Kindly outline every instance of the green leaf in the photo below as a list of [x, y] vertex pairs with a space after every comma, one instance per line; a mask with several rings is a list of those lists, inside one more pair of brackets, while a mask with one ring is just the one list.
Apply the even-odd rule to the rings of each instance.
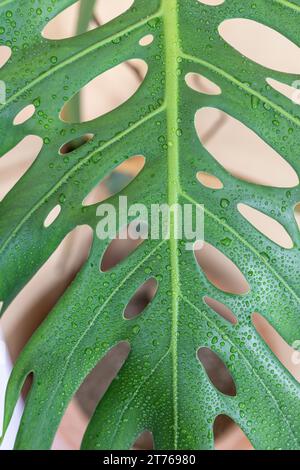
[[[13, 370], [7, 389], [5, 423], [6, 430], [25, 378], [33, 371], [34, 378], [15, 445], [17, 449], [48, 449], [67, 405], [87, 375], [110, 348], [122, 341], [130, 342], [131, 351], [127, 361], [99, 404], [83, 439], [83, 449], [128, 449], [143, 430], [151, 430], [157, 449], [212, 449], [214, 444], [212, 427], [216, 416], [226, 413], [240, 426], [257, 449], [300, 449], [300, 391], [298, 383], [276, 358], [253, 327], [251, 316], [255, 311], [264, 316], [290, 345], [300, 337], [299, 290], [299, 233], [292, 209], [299, 200], [299, 186], [291, 189], [264, 187], [235, 178], [216, 162], [200, 143], [195, 131], [194, 116], [198, 109], [211, 106], [220, 109], [244, 123], [280, 154], [299, 173], [300, 116], [297, 106], [265, 84], [270, 71], [240, 55], [219, 36], [218, 25], [227, 18], [249, 18], [275, 29], [299, 46], [300, 0], [226, 0], [221, 6], [211, 7], [194, 0], [135, 0], [133, 7], [115, 20], [95, 30], [67, 40], [51, 41], [42, 38], [41, 33], [47, 22], [75, 0], [44, 1], [0, 0], [0, 44], [12, 47], [12, 57], [0, 72], [0, 78], [7, 83], [7, 101], [1, 108], [1, 155], [5, 154], [27, 134], [43, 137], [44, 146], [32, 167], [2, 201], [0, 211], [0, 300], [4, 301], [3, 312], [21, 289], [50, 256], [66, 234], [79, 225], [89, 225], [95, 231], [98, 221], [95, 206], [82, 208], [82, 202], [97, 183], [121, 163], [133, 155], [145, 155], [145, 168], [121, 194], [128, 196], [128, 204], [192, 203], [205, 205], [205, 239], [232, 260], [242, 272], [250, 285], [250, 291], [243, 295], [233, 295], [215, 287], [196, 263], [194, 253], [185, 249], [185, 241], [147, 240], [124, 261], [110, 271], [100, 273], [99, 264], [109, 241], [94, 240], [88, 261], [22, 352]], [[65, 102], [96, 76], [131, 58], [139, 58], [148, 63], [148, 73], [142, 85], [132, 98], [113, 112], [87, 123], [69, 124], [59, 120], [59, 113]], [[294, 247], [286, 251], [262, 235], [238, 213], [237, 203], [245, 203], [278, 220], [293, 238]], [[236, 386], [236, 396], [224, 395], [212, 384], [196, 354], [200, 347], [213, 350], [228, 368]], [[159, 282], [157, 295], [146, 311], [132, 321], [123, 319], [123, 310], [137, 289], [152, 276]], [[186, 86], [185, 77], [189, 72], [202, 74], [220, 87], [223, 93], [216, 96], [200, 94]], [[238, 324], [228, 323], [202, 300], [206, 295], [223, 303], [237, 316]], [[63, 159], [57, 152], [62, 145], [86, 134], [94, 134], [94, 138]], [[213, 190], [196, 183], [197, 171], [205, 171], [218, 177], [224, 185], [223, 189]], [[13, 119], [21, 109], [32, 103], [36, 106], [36, 114], [22, 126], [12, 126]], [[43, 225], [46, 216], [58, 203], [63, 207], [59, 218], [46, 230]], [[272, 71], [273, 79], [290, 84], [299, 76]], [[141, 47], [138, 41], [147, 34], [154, 34], [151, 46]], [[108, 201], [117, 207], [117, 195]]]

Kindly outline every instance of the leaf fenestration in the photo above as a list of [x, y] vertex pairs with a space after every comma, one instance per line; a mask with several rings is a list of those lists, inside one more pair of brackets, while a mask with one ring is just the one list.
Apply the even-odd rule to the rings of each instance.
[[[289, 345], [300, 336], [299, 291], [299, 231], [294, 215], [294, 207], [300, 200], [299, 185], [288, 189], [265, 187], [235, 178], [212, 157], [197, 138], [194, 122], [196, 112], [203, 107], [214, 107], [238, 120], [282, 156], [299, 176], [300, 117], [298, 107], [265, 83], [271, 71], [240, 55], [219, 36], [218, 27], [225, 19], [238, 18], [251, 19], [272, 28], [299, 46], [300, 0], [268, 0], [246, 0], [233, 0], [210, 6], [208, 1], [186, 0], [136, 0], [130, 10], [109, 23], [82, 35], [61, 41], [49, 41], [40, 34], [48, 22], [76, 0], [44, 1], [33, 11], [25, 0], [0, 1], [0, 46], [12, 44], [12, 56], [0, 71], [0, 77], [7, 85], [7, 100], [0, 107], [1, 156], [5, 154], [27, 135], [39, 135], [45, 144], [33, 165], [0, 204], [0, 298], [4, 303], [3, 312], [22, 288], [74, 227], [86, 224], [95, 232], [98, 220], [94, 206], [82, 207], [82, 201], [103, 178], [132, 155], [146, 155], [145, 169], [123, 190], [130, 204], [193, 203], [205, 206], [205, 239], [234, 263], [250, 284], [250, 292], [234, 295], [220, 290], [208, 280], [189, 251], [177, 240], [147, 240], [125, 260], [109, 271], [100, 272], [99, 262], [110, 242], [94, 239], [88, 261], [26, 346], [15, 365], [7, 389], [4, 430], [8, 425], [25, 378], [32, 372], [34, 377], [15, 444], [16, 449], [45, 449], [50, 447], [64, 410], [88, 374], [109, 350], [122, 341], [128, 341], [131, 349], [128, 359], [100, 402], [86, 432], [82, 445], [86, 449], [127, 449], [145, 429], [152, 433], [158, 449], [212, 449], [214, 444], [213, 423], [221, 413], [230, 416], [257, 449], [281, 448], [300, 449], [300, 388], [257, 333], [251, 321], [252, 312], [259, 311]], [[70, 124], [59, 119], [59, 112], [63, 105], [91, 80], [120, 63], [135, 58], [145, 61], [149, 67], [147, 77], [134, 95], [117, 110], [86, 123]], [[239, 215], [237, 203], [246, 204], [277, 219], [286, 229], [295, 243], [289, 251], [271, 243]], [[236, 396], [226, 396], [213, 386], [197, 358], [198, 348], [207, 348], [217, 355], [230, 372], [236, 388]], [[146, 313], [128, 322], [123, 316], [124, 307], [139, 285], [150, 277], [159, 278], [159, 289]], [[223, 90], [219, 95], [204, 95], [188, 87], [184, 78], [190, 73], [202, 75]], [[203, 301], [204, 296], [214, 299], [233, 311], [238, 321], [234, 325], [219, 316]], [[197, 183], [195, 174], [200, 171], [213, 175], [222, 182], [223, 188], [216, 191]], [[95, 136], [64, 159], [59, 152], [63, 145], [86, 134]], [[13, 120], [20, 110], [32, 104], [37, 112], [24, 124], [13, 126]], [[58, 203], [61, 207], [61, 216], [45, 230], [43, 224], [46, 216]], [[274, 71], [271, 77], [290, 85], [298, 76]], [[153, 35], [153, 42], [145, 47], [139, 41], [147, 35]], [[109, 200], [117, 209], [118, 195]]]

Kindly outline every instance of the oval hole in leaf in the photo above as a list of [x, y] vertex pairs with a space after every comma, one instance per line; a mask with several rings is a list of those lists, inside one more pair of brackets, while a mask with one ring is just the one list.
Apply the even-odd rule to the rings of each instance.
[[191, 73], [186, 74], [185, 79], [187, 86], [197, 92], [209, 95], [218, 95], [222, 93], [221, 88], [213, 82], [204, 76], [200, 74], [191, 72]]
[[78, 20], [80, 1], [78, 0], [77, 2], [70, 6], [64, 9], [53, 18], [49, 21], [42, 31], [42, 36], [49, 40], [60, 40], [70, 38], [76, 36], [76, 25]]
[[25, 378], [21, 391], [20, 396], [26, 399], [26, 398], [29, 393], [34, 381], [34, 373], [32, 372], [30, 372], [28, 376]]
[[276, 220], [260, 211], [240, 202], [237, 207], [241, 215], [252, 225], [259, 231], [268, 238], [275, 243], [284, 248], [289, 249], [293, 248], [293, 242], [290, 236], [285, 228]]
[[62, 145], [60, 149], [59, 148], [59, 152], [61, 155], [65, 155], [74, 151], [81, 147], [91, 140], [93, 139], [94, 135], [89, 133], [75, 139], [73, 139], [66, 143]]
[[40, 153], [43, 146], [43, 141], [41, 137], [33, 135], [27, 136], [12, 149], [0, 158], [0, 202], [6, 195], [28, 170], [32, 165]]
[[300, 48], [284, 36], [271, 28], [253, 20], [240, 18], [232, 18], [223, 21], [218, 27], [219, 33], [222, 39], [241, 54], [256, 63], [270, 69], [281, 72], [299, 74], [300, 72]]
[[148, 46], [153, 42], [154, 38], [155, 37], [151, 34], [149, 34], [145, 36], [140, 39], [139, 44], [140, 46], [144, 47]]
[[76, 397], [82, 410], [88, 418], [92, 417], [98, 404], [113, 381], [117, 376], [127, 359], [131, 349], [130, 344], [126, 341], [122, 341], [111, 348], [97, 364], [87, 376], [76, 393]]
[[231, 418], [226, 415], [221, 415], [223, 414], [217, 416], [214, 422], [213, 429], [214, 434], [215, 450], [253, 450], [253, 447], [249, 440], [245, 434], [242, 430]]
[[200, 183], [204, 186], [211, 189], [218, 190], [223, 188], [223, 184], [220, 179], [215, 176], [208, 173], [202, 171], [197, 173], [197, 178]]
[[110, 270], [119, 264], [130, 256], [145, 240], [141, 237], [136, 239], [130, 238], [129, 227], [134, 226], [139, 227], [141, 223], [133, 221], [126, 227], [122, 229], [116, 238], [112, 240], [106, 249], [101, 260], [100, 269], [102, 272], [106, 272]]
[[118, 193], [128, 186], [138, 175], [144, 167], [146, 160], [144, 156], [133, 156], [128, 159], [118, 166], [109, 174], [102, 179], [83, 201], [83, 206], [88, 206], [102, 202], [106, 199]]
[[275, 90], [284, 96], [289, 99], [295, 104], [300, 104], [300, 91], [299, 89], [276, 80], [271, 78], [266, 78], [266, 82]]
[[134, 0], [107, 0], [105, 1], [101, 0], [97, 0], [95, 7], [95, 12], [99, 19], [99, 15], [101, 19], [101, 24], [105, 24], [109, 22], [118, 17], [127, 11], [134, 5]]
[[[195, 127], [200, 141], [208, 152], [231, 174], [236, 177], [247, 182], [267, 186], [288, 188], [297, 186], [299, 183], [298, 175], [288, 162], [284, 159], [255, 133], [239, 121], [227, 114], [214, 108], [207, 107], [198, 110], [195, 116]], [[220, 120], [221, 115], [224, 119], [222, 125], [218, 127], [212, 138], [206, 138], [214, 128], [216, 123]]]
[[198, 0], [198, 2], [204, 4], [204, 5], [213, 6], [218, 6], [222, 4], [226, 0]]
[[[79, 12], [80, 1], [78, 1], [62, 11], [49, 21], [41, 33], [43, 37], [50, 40], [61, 40], [77, 36], [76, 28]], [[128, 10], [133, 4], [135, 0], [111, 0], [103, 2], [103, 0], [97, 0], [95, 4], [94, 11], [95, 19], [90, 21], [87, 29], [92, 30], [98, 28], [100, 22], [102, 26]]]
[[[146, 62], [141, 59], [133, 59], [122, 63], [112, 68], [96, 77], [81, 89], [80, 94], [82, 101], [85, 105], [81, 111], [81, 122], [89, 122], [116, 109], [129, 100], [137, 91], [140, 87], [147, 73], [148, 69]], [[68, 110], [72, 100], [77, 99], [78, 93], [65, 104], [61, 110], [60, 117], [64, 122], [73, 123]], [[131, 71], [138, 70], [138, 74]], [[137, 75], [141, 75], [141, 79]]]
[[14, 361], [18, 356], [20, 351], [27, 343], [33, 334], [56, 304], [82, 267], [86, 261], [89, 255], [93, 239], [93, 230], [87, 225], [77, 227], [68, 234], [61, 242], [48, 259], [32, 278], [21, 290], [8, 307], [1, 319], [1, 324], [6, 338], [14, 338], [16, 330], [18, 333], [18, 341], [10, 341], [12, 358]]
[[21, 110], [15, 117], [13, 121], [13, 125], [20, 125], [26, 122], [27, 121], [34, 115], [35, 111], [35, 107], [32, 103]]
[[145, 430], [139, 435], [132, 446], [132, 450], [154, 450], [154, 443], [153, 434], [149, 430]]
[[[252, 316], [252, 321], [255, 328], [258, 333], [285, 368], [287, 369], [298, 382], [300, 382], [300, 355], [299, 350], [297, 351], [290, 346], [288, 344], [275, 329], [263, 316], [258, 313], [254, 313]], [[294, 361], [295, 358], [299, 360]]]
[[141, 285], [137, 290], [129, 302], [124, 311], [124, 317], [129, 320], [133, 319], [140, 315], [152, 301], [157, 293], [158, 287], [158, 283], [155, 278], [150, 278]]
[[209, 243], [204, 242], [202, 249], [197, 249], [197, 244], [195, 244], [195, 257], [197, 262], [202, 269], [208, 280], [216, 287], [225, 292], [240, 295], [248, 293], [250, 288], [244, 276], [236, 265], [220, 251]]
[[200, 347], [197, 353], [198, 357], [206, 372], [208, 377], [214, 386], [222, 393], [229, 396], [236, 396], [236, 389], [235, 384], [231, 375], [227, 367], [215, 352], [210, 349], [206, 347]]
[[237, 324], [237, 319], [230, 309], [227, 306], [220, 302], [212, 298], [206, 296], [203, 300], [206, 304], [218, 314], [222, 317], [229, 322], [233, 324]]
[[44, 227], [47, 228], [54, 223], [54, 222], [58, 217], [61, 211], [61, 205], [58, 204], [50, 211], [46, 218], [44, 222]]
[[2, 68], [10, 58], [12, 54], [12, 51], [10, 47], [1, 45], [0, 48], [0, 68]]

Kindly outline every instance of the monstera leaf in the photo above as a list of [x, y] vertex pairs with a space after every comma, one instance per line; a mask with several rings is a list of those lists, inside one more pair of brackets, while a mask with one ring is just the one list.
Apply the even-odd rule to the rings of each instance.
[[[210, 449], [214, 447], [213, 424], [217, 415], [224, 414], [234, 419], [257, 449], [283, 448], [294, 449], [300, 448], [300, 389], [297, 382], [273, 354], [253, 326], [252, 313], [259, 312], [290, 345], [300, 336], [299, 291], [299, 235], [293, 211], [299, 200], [299, 189], [265, 187], [233, 177], [201, 145], [194, 126], [195, 113], [204, 106], [217, 108], [239, 120], [281, 155], [299, 173], [300, 118], [295, 104], [265, 83], [271, 71], [244, 57], [220, 37], [218, 27], [225, 19], [240, 18], [254, 20], [277, 31], [299, 46], [300, 0], [227, 0], [216, 7], [196, 0], [136, 0], [128, 11], [104, 26], [70, 39], [50, 41], [42, 37], [41, 33], [47, 22], [75, 0], [1, 0], [0, 5], [0, 43], [12, 48], [12, 56], [0, 73], [7, 87], [7, 101], [1, 107], [1, 155], [29, 134], [42, 137], [44, 146], [30, 169], [2, 201], [0, 222], [1, 246], [0, 299], [4, 302], [3, 311], [49, 257], [66, 235], [76, 226], [88, 225], [94, 230], [94, 239], [88, 261], [21, 353], [8, 383], [4, 428], [8, 425], [25, 378], [33, 373], [33, 383], [26, 403], [15, 446], [19, 449], [45, 449], [50, 447], [65, 409], [87, 375], [107, 352], [122, 340], [132, 347], [127, 361], [99, 404], [85, 434], [82, 446], [86, 449], [127, 449], [146, 428], [153, 433], [156, 449]], [[144, 155], [146, 163], [139, 175], [121, 194], [128, 196], [128, 204], [141, 203], [146, 205], [168, 203], [205, 205], [205, 240], [231, 260], [243, 274], [249, 285], [249, 291], [240, 294], [225, 292], [209, 279], [196, 261], [194, 252], [185, 249], [185, 240], [146, 240], [125, 260], [107, 272], [100, 271], [101, 258], [111, 240], [99, 240], [95, 233], [97, 223], [96, 206], [83, 207], [82, 201], [99, 182], [122, 162], [134, 155]], [[134, 96], [116, 110], [88, 123], [69, 124], [59, 118], [63, 105], [93, 78], [115, 66], [133, 58], [143, 59], [149, 67], [146, 79]], [[256, 230], [237, 210], [237, 203], [244, 203], [274, 218], [284, 226], [294, 240], [290, 250], [280, 247]], [[211, 381], [196, 354], [200, 347], [215, 352], [234, 380], [236, 394], [222, 393]], [[124, 309], [138, 288], [151, 277], [158, 281], [158, 291], [151, 305], [139, 316], [130, 320], [124, 318]], [[188, 73], [201, 74], [219, 86], [223, 93], [212, 96], [190, 89], [185, 80]], [[58, 151], [65, 143], [91, 133], [94, 138], [63, 158]], [[237, 322], [229, 322], [203, 301], [207, 297], [226, 305], [235, 315]], [[198, 170], [212, 174], [222, 181], [223, 189], [203, 187], [195, 178]], [[37, 109], [31, 119], [17, 127], [12, 125], [15, 116], [30, 103]], [[60, 216], [46, 229], [43, 223], [50, 211], [59, 203], [62, 209]], [[272, 71], [272, 78], [289, 85], [297, 79], [296, 75]], [[143, 47], [138, 42], [148, 33], [154, 36], [153, 44]], [[118, 208], [119, 194], [108, 200]]]

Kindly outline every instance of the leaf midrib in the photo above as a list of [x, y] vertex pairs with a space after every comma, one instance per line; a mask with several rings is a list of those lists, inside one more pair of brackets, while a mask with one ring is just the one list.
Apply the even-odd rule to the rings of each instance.
[[[165, 95], [167, 110], [167, 118], [168, 172], [168, 202], [169, 208], [178, 203], [180, 190], [179, 169], [179, 143], [177, 133], [179, 121], [178, 97], [179, 83], [177, 61], [180, 55], [178, 21], [178, 1], [168, 0], [163, 0], [163, 15], [165, 38], [165, 48], [166, 74]], [[173, 427], [174, 435], [174, 449], [178, 449], [178, 346], [177, 342], [178, 332], [178, 317], [179, 313], [178, 308], [179, 303], [178, 299], [180, 288], [178, 257], [178, 241], [175, 236], [175, 211], [171, 211], [170, 216], [170, 237], [169, 241], [170, 249], [171, 281], [172, 303], [172, 334], [171, 341], [172, 363], [173, 389], [173, 405], [174, 423]]]
[[[300, 119], [293, 116], [282, 108], [260, 94], [247, 85], [241, 82], [224, 70], [202, 59], [185, 53], [177, 46], [177, 56], [193, 62], [198, 63], [220, 74], [229, 81], [234, 83], [239, 87], [248, 93], [256, 96], [263, 102], [267, 104], [275, 110], [300, 127]], [[122, 36], [127, 33], [129, 33], [139, 27], [142, 26], [152, 18], [162, 15], [164, 10], [161, 7], [157, 12], [138, 23], [133, 26], [128, 27], [103, 41], [93, 45], [93, 47], [80, 52], [79, 55], [72, 56], [68, 61], [65, 61], [50, 69], [47, 73], [48, 76], [57, 69], [65, 66], [95, 49], [100, 48], [114, 39]], [[11, 233], [12, 237], [16, 235], [18, 231], [28, 219], [45, 201], [53, 192], [50, 191], [40, 199], [28, 213], [19, 223], [15, 229]], [[0, 107], [0, 111], [5, 108], [9, 101], [14, 100], [17, 96], [33, 86], [38, 82], [47, 76], [42, 74], [36, 79], [11, 97], [5, 104]], [[6, 247], [11, 240], [10, 236], [0, 247], [0, 254], [4, 251]], [[60, 185], [65, 181], [65, 176], [60, 179], [54, 187], [54, 190], [58, 189]], [[162, 0], [167, 9], [167, 13], [169, 9], [168, 0]], [[105, 148], [115, 142], [115, 139], [111, 139]], [[73, 168], [78, 169], [75, 165], [66, 175], [72, 174]], [[103, 150], [100, 147], [96, 152]], [[175, 37], [171, 36], [171, 42]], [[166, 18], [168, 18], [168, 13], [166, 14]]]
[[[0, 106], [0, 112], [4, 109], [12, 102], [25, 92], [57, 71], [63, 68], [73, 62], [104, 46], [112, 41], [132, 32], [136, 29], [143, 26], [148, 22], [157, 17], [162, 16], [163, 12], [163, 8], [160, 7], [157, 11], [132, 26], [132, 25], [110, 36], [104, 40], [96, 43], [89, 47], [52, 67], [47, 71], [43, 73], [29, 83], [6, 100], [5, 104]], [[300, 119], [292, 115], [272, 101], [268, 99], [258, 92], [254, 90], [246, 84], [238, 80], [233, 76], [224, 70], [207, 61], [185, 53], [178, 47], [178, 55], [183, 58], [200, 64], [216, 72], [248, 93], [255, 96], [294, 123], [298, 126], [300, 126]], [[274, 0], [286, 6], [288, 6], [286, 0]], [[291, 4], [290, 8], [294, 8], [300, 12], [300, 7]], [[15, 0], [7, 0], [11, 2]], [[163, 2], [169, 0], [162, 0]]]
[[[254, 94], [261, 99], [261, 101], [267, 103], [279, 112], [285, 115], [286, 118], [292, 120], [300, 127], [300, 119], [295, 118], [277, 105], [235, 78], [225, 71], [199, 58], [184, 53], [180, 48], [178, 44], [179, 36], [177, 26], [175, 29], [175, 43], [174, 40], [174, 31], [172, 26], [172, 22], [169, 17], [170, 11], [169, 0], [162, 0], [164, 8], [160, 8], [157, 12], [131, 27], [125, 29], [115, 35], [117, 37], [121, 36], [129, 32], [146, 23], [149, 19], [157, 16], [161, 14], [168, 19], [170, 27], [170, 41], [166, 41], [166, 51], [168, 51], [168, 57], [175, 54], [175, 59], [173, 63], [176, 69], [177, 56], [188, 60], [198, 62], [210, 69], [215, 71], [231, 82], [233, 81], [240, 87], [249, 93]], [[107, 142], [104, 146], [100, 147], [90, 154], [78, 164], [77, 164], [58, 181], [33, 207], [19, 223], [0, 247], [0, 254], [2, 254], [12, 239], [18, 232], [26, 222], [42, 205], [70, 176], [74, 172], [78, 171], [80, 165], [85, 163], [94, 155], [112, 145], [121, 138], [128, 133], [165, 109], [166, 101], [160, 108], [138, 122], [128, 130]], [[171, 173], [175, 178], [177, 186], [177, 192], [180, 187], [178, 168], [173, 169], [171, 163], [178, 163], [178, 138], [175, 134], [175, 140], [174, 133], [171, 124], [168, 130], [170, 138], [170, 143], [174, 139], [177, 150], [177, 152], [169, 149], [168, 163]], [[269, 269], [285, 286], [299, 302], [299, 297], [295, 291], [291, 288], [277, 271], [265, 260], [263, 260], [266, 265]], [[236, 236], [261, 259], [255, 248], [234, 231], [234, 235]], [[176, 130], [177, 123], [178, 108], [174, 115], [169, 117], [168, 122], [172, 122]], [[166, 92], [172, 104], [177, 103], [177, 94], [174, 99], [174, 93]], [[178, 200], [178, 195], [169, 193], [169, 202]], [[223, 223], [215, 214], [211, 214], [219, 224]], [[169, 48], [169, 42], [171, 45], [176, 43], [175, 50]], [[105, 42], [110, 42], [114, 36], [110, 36]], [[101, 47], [103, 43], [96, 44], [96, 46]], [[177, 90], [178, 84], [178, 78], [175, 85]], [[182, 191], [178, 191], [185, 196]], [[89, 49], [84, 51], [88, 53]], [[193, 200], [194, 204], [198, 202]], [[232, 227], [228, 227], [233, 231]], [[176, 285], [178, 282], [174, 280]], [[172, 158], [175, 154], [175, 159]], [[170, 82], [172, 87], [174, 85]]]
[[[166, 98], [167, 110], [168, 142], [169, 146], [168, 153], [169, 184], [168, 201], [170, 205], [178, 201], [179, 195], [183, 194], [180, 190], [178, 165], [179, 161], [178, 139], [176, 135], [178, 112], [178, 79], [172, 80], [173, 73], [176, 77], [177, 62], [176, 57], [195, 59], [199, 61], [201, 60], [185, 54], [181, 52], [178, 45], [179, 35], [178, 28], [173, 26], [178, 24], [174, 20], [177, 16], [176, 8], [177, 4], [177, 0], [169, 7], [173, 0], [162, 0], [164, 7], [166, 46], [166, 61], [171, 63], [166, 68]], [[175, 449], [177, 449], [177, 342], [178, 308], [178, 301], [180, 293], [179, 288], [179, 280], [177, 250], [177, 241], [171, 237], [170, 243], [171, 251], [171, 266], [174, 262], [174, 276], [172, 268], [172, 276], [173, 298], [172, 302], [173, 310], [172, 326], [173, 336], [172, 350], [167, 351], [158, 362], [157, 367], [171, 351], [173, 356], [174, 395], [175, 439]], [[242, 86], [242, 88], [252, 94], [256, 94], [251, 88]], [[110, 140], [105, 147], [106, 148], [113, 144], [118, 138]], [[284, 4], [289, 3], [283, 0], [274, 0], [279, 3]], [[62, 178], [54, 187], [59, 187], [64, 178]], [[245, 244], [246, 241], [234, 231], [235, 235], [239, 237]], [[173, 47], [169, 47], [169, 40], [174, 41]], [[212, 213], [212, 215], [218, 223], [222, 222]], [[142, 124], [142, 120], [136, 123], [137, 127]], [[165, 104], [161, 109], [157, 110], [156, 114], [164, 109]], [[170, 12], [172, 6], [175, 11]], [[206, 62], [206, 66], [213, 65]], [[300, 126], [300, 119], [296, 124]], [[182, 299], [190, 303], [187, 298]], [[123, 35], [121, 32], [115, 36]], [[266, 99], [262, 95], [262, 101]], [[286, 117], [291, 116], [287, 112]], [[5, 5], [4, 1], [0, 6]], [[266, 263], [269, 268], [272, 266]], [[173, 108], [170, 112], [168, 108]], [[153, 117], [148, 114], [148, 118]], [[175, 41], [174, 38], [174, 29], [175, 31]], [[167, 105], [171, 103], [172, 107]], [[177, 303], [174, 304], [175, 298]], [[300, 11], [300, 7], [296, 8]], [[173, 60], [169, 59], [173, 56]], [[269, 102], [275, 106], [276, 104]], [[172, 234], [172, 226], [170, 232]], [[145, 24], [145, 21], [140, 23]], [[198, 202], [194, 201], [195, 205]], [[154, 14], [153, 17], [158, 16]], [[167, 86], [170, 84], [171, 88]]]

